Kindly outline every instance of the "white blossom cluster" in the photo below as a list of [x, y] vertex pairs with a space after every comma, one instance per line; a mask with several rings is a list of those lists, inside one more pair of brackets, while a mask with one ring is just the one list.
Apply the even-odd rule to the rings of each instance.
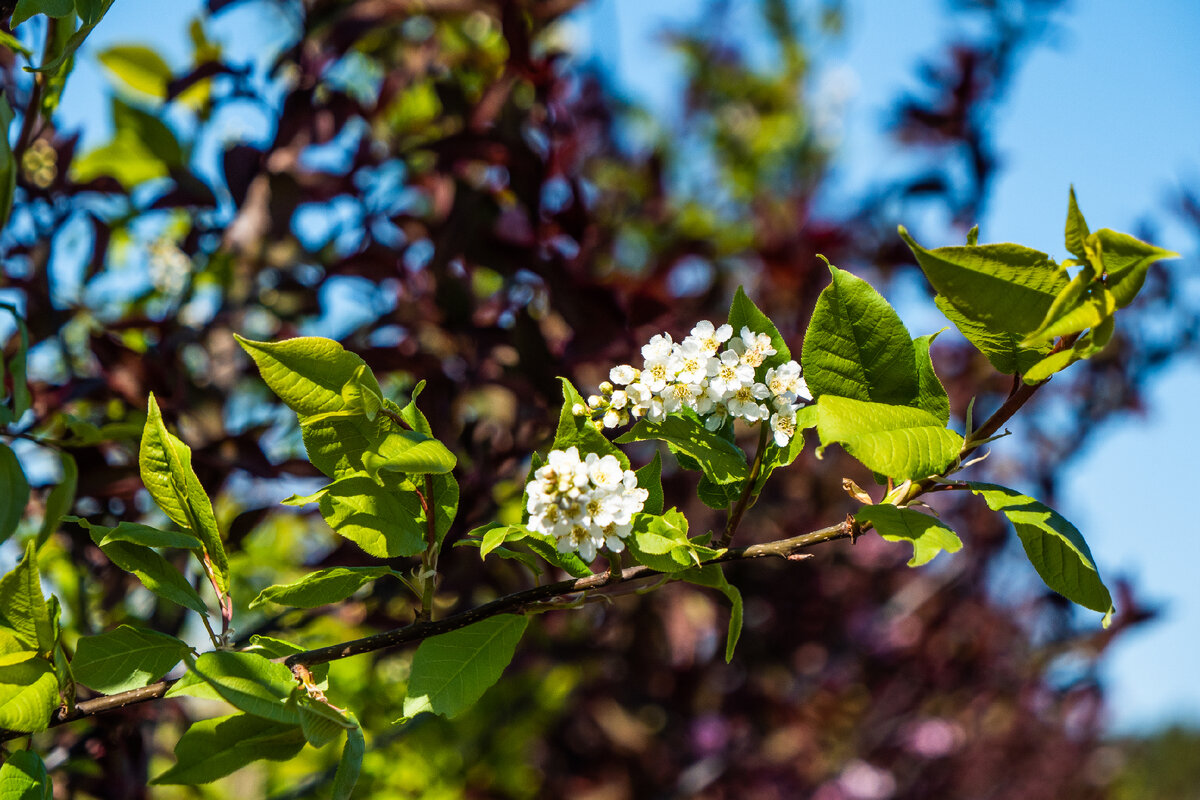
[[547, 463], [538, 469], [526, 487], [527, 498], [528, 526], [531, 530], [553, 536], [559, 552], [577, 552], [585, 561], [592, 562], [600, 548], [606, 547], [617, 554], [624, 549], [623, 539], [631, 532], [633, 515], [641, 511], [649, 494], [646, 489], [638, 487], [635, 472], [623, 469], [615, 456], [589, 453], [582, 460], [576, 446], [564, 450], [554, 450], [549, 453]]
[[580, 405], [573, 409], [577, 416], [590, 416], [599, 427], [612, 428], [640, 417], [659, 423], [666, 415], [688, 407], [702, 417], [708, 430], [720, 430], [731, 416], [752, 424], [768, 420], [777, 446], [785, 447], [794, 434], [800, 401], [813, 399], [794, 359], [776, 367], [761, 369], [765, 359], [777, 353], [768, 334], [752, 332], [746, 325], [735, 338], [729, 323], [716, 327], [709, 321], [700, 321], [680, 343], [666, 333], [655, 335], [642, 349], [643, 368], [620, 364], [609, 372], [610, 381], [600, 384], [600, 394], [589, 397], [586, 408]]

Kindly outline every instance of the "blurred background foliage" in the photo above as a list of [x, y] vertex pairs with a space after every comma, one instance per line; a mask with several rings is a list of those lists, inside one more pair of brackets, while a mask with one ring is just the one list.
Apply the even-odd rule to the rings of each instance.
[[[681, 115], [663, 119], [617, 95], [604, 72], [573, 56], [566, 26], [579, 0], [211, 0], [189, 27], [190, 66], [173, 70], [153, 42], [130, 42], [96, 54], [111, 83], [111, 139], [89, 149], [54, 116], [61, 86], [38, 94], [10, 51], [0, 47], [0, 82], [20, 120], [16, 204], [0, 240], [0, 288], [28, 323], [33, 409], [18, 424], [18, 450], [34, 485], [32, 527], [68, 452], [80, 468], [74, 512], [105, 525], [154, 513], [137, 476], [135, 450], [150, 391], [193, 450], [195, 470], [213, 497], [235, 561], [238, 637], [265, 632], [315, 647], [409, 622], [413, 608], [389, 581], [342, 606], [276, 615], [244, 607], [261, 588], [317, 567], [366, 564], [365, 555], [277, 501], [315, 482], [292, 415], [275, 402], [231, 337], [332, 336], [362, 355], [398, 399], [419, 379], [429, 381], [422, 402], [437, 436], [458, 450], [463, 502], [449, 542], [487, 520], [516, 516], [531, 452], [548, 444], [560, 399], [556, 375], [590, 388], [657, 331], [684, 334], [697, 319], [719, 320], [740, 283], [796, 347], [828, 273], [816, 254], [887, 285], [913, 281], [914, 268], [894, 229], [902, 221], [931, 243], [961, 241], [986, 204], [999, 162], [990, 132], [1022, 55], [1041, 44], [1059, 0], [957, 0], [944, 6], [969, 31], [918, 64], [922, 90], [895, 98], [891, 134], [907, 154], [905, 174], [869, 186], [850, 202], [828, 203], [837, 109], [812, 91], [822, 45], [842, 35], [842, 2], [752, 3], [762, 36], [733, 36], [733, 2], [698, 3], [694, 22], [666, 33], [682, 64]], [[725, 611], [718, 598], [685, 584], [540, 617], [503, 681], [463, 718], [395, 725], [411, 652], [372, 654], [332, 665], [333, 700], [356, 711], [369, 735], [361, 797], [782, 798], [1192, 798], [1197, 784], [1196, 733], [1177, 729], [1136, 741], [1108, 738], [1098, 668], [1111, 642], [1154, 615], [1122, 584], [1116, 623], [1105, 632], [1034, 581], [1010, 573], [1011, 532], [973, 501], [938, 507], [965, 536], [964, 551], [909, 571], [904, 550], [871, 537], [826, 548], [805, 565], [741, 564], [727, 570], [746, 597], [746, 631], [733, 664], [720, 659]], [[1139, 404], [1139, 388], [1158, 365], [1194, 349], [1200, 326], [1175, 292], [1176, 269], [1156, 269], [1130, 315], [1171, 325], [1125, 324], [1111, 348], [1054, 383], [981, 471], [1018, 478], [1052, 503], [1061, 457], [1083, 445], [1103, 418]], [[143, 797], [185, 724], [215, 709], [172, 701], [133, 707], [40, 735], [61, 797]], [[43, 550], [42, 565], [76, 637], [131, 620], [188, 637], [181, 618], [112, 567], [82, 531], [64, 525]], [[829, 524], [853, 509], [840, 478], [872, 484], [850, 461], [807, 455], [773, 480], [744, 527], [745, 544]], [[308, 798], [327, 792], [337, 754], [330, 747], [285, 764], [259, 765], [199, 790], [155, 789], [154, 796]], [[933, 349], [956, 414], [995, 406], [1010, 387], [972, 350], [948, 334]], [[210, 21], [248, 6], [268, 6], [290, 24], [286, 46], [261, 63], [227, 62]], [[444, 556], [446, 605], [472, 604], [529, 585], [515, 561], [482, 565], [471, 548]], [[55, 35], [40, 17], [17, 31], [34, 51]], [[1194, 195], [1160, 214], [1200, 229]], [[667, 470], [668, 498], [694, 497], [693, 477]], [[696, 499], [680, 502], [696, 530], [717, 521]], [[247, 137], [248, 119], [266, 118], [268, 136]]]

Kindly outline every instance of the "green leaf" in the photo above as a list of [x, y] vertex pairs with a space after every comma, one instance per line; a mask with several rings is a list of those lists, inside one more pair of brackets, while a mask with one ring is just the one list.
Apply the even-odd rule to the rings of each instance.
[[747, 296], [741, 286], [739, 286], [732, 301], [728, 318], [734, 336], [740, 336], [743, 327], [749, 327], [753, 333], [765, 333], [769, 335], [776, 353], [762, 361], [762, 368], [766, 369], [782, 365], [792, 358], [789, 348], [774, 324]]
[[24, 556], [14, 569], [0, 578], [0, 622], [12, 629], [26, 646], [46, 655], [51, 653], [56, 643], [56, 637], [50, 611], [42, 592], [35, 543], [31, 541], [26, 544]]
[[412, 430], [433, 437], [432, 429], [426, 417], [419, 409], [416, 404], [417, 399], [426, 385], [426, 381], [420, 380], [413, 388], [410, 395], [410, 402], [399, 411], [401, 418], [409, 425]]
[[447, 717], [455, 717], [470, 707], [498, 680], [512, 658], [516, 647], [528, 624], [527, 617], [515, 615], [498, 615], [480, 621], [464, 628], [427, 639], [422, 642], [413, 658], [407, 694], [403, 708], [404, 718], [410, 718], [427, 711]]
[[[6, 95], [0, 95], [0, 228], [6, 226], [11, 213], [17, 177], [17, 166], [13, 152], [10, 145], [8, 133], [15, 116]], [[3, 377], [0, 373], [0, 392], [2, 392]]]
[[[189, 531], [165, 531], [137, 523], [121, 522], [114, 528], [108, 528], [98, 544], [103, 547], [114, 542], [124, 542], [149, 547], [160, 547], [193, 550], [200, 550], [203, 546], [200, 540]], [[97, 525], [95, 530], [102, 530]]]
[[908, 562], [909, 568], [925, 565], [941, 552], [958, 552], [962, 547], [962, 542], [954, 531], [936, 518], [917, 511], [888, 504], [864, 506], [855, 515], [855, 520], [861, 524], [871, 524], [884, 540], [892, 542], [907, 541], [913, 546], [913, 556]]
[[0, 800], [52, 800], [52, 787], [44, 764], [39, 755], [30, 750], [19, 750], [8, 755], [3, 765], [0, 765]]
[[805, 444], [803, 430], [816, 427], [817, 423], [817, 405], [809, 405], [800, 408], [797, 412], [795, 433], [785, 448], [778, 448], [771, 439], [767, 446], [758, 478], [752, 496], [757, 497], [773, 472], [777, 469], [789, 466], [795, 461], [803, 450]]
[[96, 526], [78, 517], [64, 517], [65, 521], [75, 522], [88, 529], [92, 539], [110, 560], [120, 568], [136, 576], [147, 589], [157, 596], [207, 616], [208, 610], [203, 600], [192, 586], [177, 569], [151, 548], [115, 540], [100, 544], [111, 533], [118, 529]]
[[59, 683], [51, 664], [43, 658], [35, 658], [0, 668], [0, 730], [34, 733], [42, 731], [48, 727], [51, 715], [59, 703]]
[[5, 541], [15, 533], [29, 499], [30, 489], [21, 465], [12, 449], [5, 444], [0, 443], [0, 542]]
[[118, 45], [106, 49], [97, 55], [97, 59], [111, 74], [130, 88], [159, 99], [166, 98], [168, 84], [173, 78], [171, 69], [159, 54], [149, 47], [138, 45]]
[[664, 515], [657, 516], [641, 513], [634, 515], [632, 531], [625, 541], [636, 561], [659, 572], [672, 573], [696, 567], [704, 560], [714, 557], [720, 551], [701, 545], [687, 537], [688, 523], [684, 515], [675, 508], [671, 508]]
[[1141, 289], [1150, 266], [1157, 260], [1179, 258], [1177, 253], [1156, 247], [1126, 234], [1106, 229], [1095, 231], [1093, 238], [1099, 249], [1104, 269], [1107, 274], [1106, 284], [1114, 299], [1118, 308], [1123, 308], [1130, 304]]
[[673, 414], [668, 416], [661, 422], [654, 422], [644, 419], [640, 420], [627, 432], [615, 441], [621, 444], [638, 441], [659, 440], [666, 442], [670, 450], [677, 455], [683, 454], [699, 465], [706, 477], [712, 482], [722, 486], [742, 483], [747, 479], [749, 471], [744, 452], [736, 445], [715, 432], [708, 431], [695, 415]]
[[62, 480], [51, 489], [47, 497], [43, 521], [36, 539], [36, 546], [39, 550], [58, 527], [64, 515], [70, 511], [75, 499], [78, 479], [78, 469], [75, 459], [67, 451], [61, 451], [60, 462], [63, 474]]
[[1020, 344], [1027, 346], [1050, 343], [1057, 337], [1064, 336], [1098, 326], [1112, 317], [1116, 309], [1115, 297], [1099, 283], [1093, 283], [1075, 297], [1060, 306], [1057, 302], [1038, 329], [1030, 333]]
[[406, 557], [420, 553], [425, 549], [424, 530], [420, 523], [423, 513], [416, 495], [410, 492], [393, 492], [384, 489], [366, 475], [351, 475], [335, 481], [326, 487], [318, 502], [322, 516], [337, 533], [355, 542], [365, 552], [377, 558]]
[[1034, 348], [1023, 348], [1019, 343], [1024, 337], [1010, 332], [990, 330], [986, 325], [969, 320], [944, 297], [938, 294], [935, 298], [935, 304], [969, 342], [985, 355], [995, 369], [1004, 374], [1025, 373], [1050, 350], [1050, 344]]
[[75, 656], [71, 663], [77, 681], [101, 693], [110, 694], [146, 686], [162, 677], [190, 651], [189, 646], [175, 637], [151, 630], [122, 625], [113, 631], [95, 636], [82, 636], [76, 647]]
[[1085, 241], [1091, 236], [1088, 226], [1077, 204], [1076, 196], [1072, 185], [1069, 192], [1069, 199], [1068, 210], [1065, 227], [1065, 246], [1067, 250], [1081, 260], [1087, 260]]
[[9, 368], [12, 376], [13, 393], [12, 398], [13, 403], [11, 421], [19, 420], [31, 406], [31, 397], [27, 380], [27, 359], [29, 344], [28, 330], [24, 320], [18, 313], [14, 306], [4, 303], [0, 303], [0, 308], [8, 312], [13, 318], [17, 326], [17, 333], [19, 338], [17, 352]]
[[[114, 0], [77, 0], [77, 4], [83, 25], [69, 37], [61, 51], [51, 62], [37, 68], [25, 67], [27, 71], [33, 72], [56, 73], [59, 69], [75, 52], [111, 7]], [[56, 0], [61, 3], [66, 0]]]
[[1081, 534], [1071, 523], [1047, 506], [1014, 490], [987, 483], [967, 482], [971, 491], [984, 499], [992, 510], [1002, 512], [1015, 527], [1028, 558], [1047, 586], [1075, 603], [1104, 614], [1104, 624], [1106, 628], [1114, 610], [1110, 593], [1100, 578], [1091, 553]]
[[188, 657], [189, 669], [212, 687], [220, 697], [241, 711], [288, 725], [299, 725], [298, 713], [294, 704], [289, 704], [288, 700], [297, 684], [287, 666], [253, 653], [224, 651], [206, 652], [193, 660]]
[[306, 695], [300, 695], [296, 702], [302, 731], [308, 743], [315, 747], [322, 747], [336, 739], [348, 731], [359, 726], [327, 702], [323, 702]]
[[255, 362], [263, 379], [276, 395], [297, 414], [306, 416], [341, 411], [345, 406], [341, 389], [358, 374], [360, 384], [382, 396], [382, 391], [369, 369], [360, 373], [359, 369], [366, 366], [360, 356], [345, 350], [338, 342], [322, 337], [300, 337], [277, 342], [260, 342], [246, 339], [235, 334], [235, 338]]
[[173, 522], [189, 530], [199, 538], [212, 568], [213, 577], [223, 593], [228, 591], [228, 562], [209, 498], [191, 467], [191, 450], [187, 445], [167, 431], [154, 395], [150, 394], [148, 405], [148, 414], [139, 451], [139, 464], [142, 480], [155, 502]]
[[636, 471], [638, 487], [647, 490], [648, 496], [643, 506], [642, 512], [653, 515], [662, 514], [664, 502], [664, 496], [661, 479], [661, 457], [656, 450], [651, 461]]
[[235, 714], [228, 716], [194, 722], [183, 735], [175, 747], [176, 765], [152, 780], [151, 785], [173, 785], [210, 783], [256, 761], [286, 761], [297, 755], [306, 743], [300, 727], [296, 724], [285, 724], [247, 714]]
[[75, 10], [74, 0], [17, 0], [10, 22], [10, 27], [14, 29], [29, 18], [37, 14], [44, 14], [49, 17], [60, 18], [72, 14]]
[[294, 608], [311, 608], [339, 602], [351, 596], [365, 585], [385, 575], [395, 574], [389, 567], [334, 567], [310, 573], [297, 582], [289, 584], [271, 586], [263, 589], [249, 607], [253, 609], [271, 602]]
[[363, 757], [365, 752], [365, 742], [361, 727], [355, 719], [355, 726], [347, 731], [347, 740], [344, 746], [342, 755], [335, 772], [332, 790], [332, 800], [349, 800], [357, 783], [361, 769]]
[[815, 399], [826, 394], [874, 402], [908, 405], [917, 397], [918, 386], [914, 346], [909, 334], [896, 312], [867, 282], [830, 264], [832, 281], [819, 297], [805, 337], [802, 355], [804, 377]]
[[913, 341], [916, 358], [916, 369], [918, 385], [918, 391], [916, 399], [916, 407], [928, 412], [940, 420], [943, 426], [948, 424], [950, 416], [950, 405], [947, 393], [935, 371], [930, 352], [930, 346], [939, 333], [917, 337]]
[[0, 667], [20, 663], [39, 656], [36, 649], [25, 641], [16, 631], [10, 628], [0, 626]]
[[879, 404], [826, 395], [817, 403], [818, 431], [823, 449], [831, 443], [839, 443], [854, 457], [874, 472], [899, 480], [918, 479], [941, 473], [957, 458], [963, 443], [962, 437], [944, 427], [939, 419], [926, 411], [910, 407]]
[[589, 576], [593, 574], [588, 565], [576, 554], [572, 552], [564, 553], [557, 552], [555, 539], [549, 535], [531, 533], [523, 539], [525, 545], [545, 561], [563, 570], [573, 577], [577, 578]]
[[1042, 381], [1048, 378], [1079, 360], [1079, 354], [1072, 348], [1052, 353], [1043, 358], [1028, 369], [1022, 378], [1024, 382], [1031, 385]]
[[[459, 485], [452, 474], [447, 473], [431, 476], [432, 493], [426, 501], [433, 507], [435, 534], [439, 546], [453, 523], [457, 513], [460, 497]], [[423, 509], [417, 523], [423, 530], [427, 530], [427, 518]], [[423, 484], [420, 490], [424, 491]]]
[[577, 405], [586, 405], [585, 401], [568, 379], [560, 377], [564, 400], [555, 437], [552, 446], [553, 450], [567, 450], [572, 446], [577, 447], [582, 458], [587, 453], [595, 453], [601, 456], [612, 455], [621, 463], [623, 469], [628, 469], [630, 464], [627, 456], [592, 425], [587, 416], [575, 416], [572, 409]]
[[367, 451], [363, 453], [362, 460], [366, 473], [377, 479], [379, 471], [385, 471], [415, 474], [442, 474], [450, 472], [456, 464], [456, 457], [439, 441], [411, 431], [391, 431], [381, 440], [377, 451]]
[[740, 591], [727, 580], [721, 564], [711, 564], [678, 573], [677, 577], [694, 584], [719, 589], [731, 603], [731, 610], [727, 636], [725, 659], [727, 663], [731, 662], [743, 625], [743, 601]]
[[921, 247], [902, 226], [899, 233], [910, 248], [932, 286], [969, 320], [983, 325], [992, 333], [1006, 332], [1024, 335], [1035, 329], [1042, 321], [1056, 296], [1067, 284], [1066, 274], [1045, 253], [1010, 243], [960, 247], [942, 247], [931, 251]]

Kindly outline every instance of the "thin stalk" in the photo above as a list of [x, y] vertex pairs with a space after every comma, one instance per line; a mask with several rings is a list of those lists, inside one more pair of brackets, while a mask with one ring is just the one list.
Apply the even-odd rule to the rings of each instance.
[[727, 520], [726, 528], [716, 546], [720, 548], [728, 547], [743, 516], [755, 497], [754, 491], [761, 469], [770, 433], [769, 425], [764, 421], [760, 421], [760, 432], [759, 439], [749, 475], [742, 493], [731, 510]]

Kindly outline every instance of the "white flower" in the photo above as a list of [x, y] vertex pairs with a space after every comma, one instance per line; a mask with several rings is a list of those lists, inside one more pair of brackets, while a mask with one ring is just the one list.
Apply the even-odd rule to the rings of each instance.
[[670, 356], [674, 342], [669, 334], [664, 333], [653, 336], [649, 343], [641, 348], [641, 352], [644, 360], [648, 362], [655, 361], [664, 361]]
[[721, 344], [729, 340], [732, 335], [732, 329], [730, 325], [724, 324], [715, 329], [712, 323], [706, 320], [700, 322], [691, 330], [690, 335], [698, 340], [701, 350], [709, 356], [714, 356], [720, 349]]
[[674, 380], [675, 374], [671, 368], [669, 353], [661, 358], [647, 359], [640, 377], [641, 382], [653, 392], [657, 393], [662, 391], [669, 381]]
[[624, 386], [635, 382], [638, 378], [639, 374], [639, 370], [629, 365], [619, 365], [611, 369], [609, 375], [610, 381], [614, 384]]
[[610, 400], [610, 408], [620, 410], [626, 407], [628, 400], [628, 392], [625, 390], [617, 390], [612, 393]]
[[599, 456], [594, 453], [588, 453], [586, 459], [586, 463], [589, 478], [592, 484], [599, 489], [610, 490], [620, 486], [623, 475], [623, 471], [619, 461], [612, 455]]
[[777, 352], [773, 347], [770, 336], [764, 333], [754, 334], [747, 325], [741, 329], [740, 338], [740, 348], [737, 340], [731, 343], [734, 348], [740, 350], [742, 363], [746, 364], [753, 368], [757, 368], [768, 356], [773, 355]]
[[611, 429], [616, 427], [621, 424], [621, 417], [620, 412], [611, 408], [606, 411], [601, 420], [604, 428]]
[[741, 387], [726, 400], [726, 404], [730, 413], [749, 422], [754, 422], [768, 417], [770, 412], [766, 406], [757, 401], [769, 398], [770, 392], [766, 386], [760, 383], [755, 383], [750, 385]]
[[690, 384], [701, 384], [707, 376], [709, 355], [703, 351], [698, 340], [689, 337], [674, 347], [670, 361], [670, 368], [675, 374], [677, 381]]
[[[807, 387], [802, 378], [800, 365], [792, 359], [779, 367], [768, 369], [764, 381], [774, 396], [787, 398], [788, 402], [794, 402], [796, 397], [800, 396], [801, 388], [807, 395]], [[810, 395], [805, 399], [811, 399]]]
[[703, 393], [703, 389], [700, 385], [680, 382], [676, 382], [668, 385], [662, 395], [662, 407], [666, 413], [673, 413], [685, 408], [694, 408], [697, 400]]
[[718, 359], [711, 359], [708, 363], [708, 393], [714, 400], [719, 401], [723, 400], [735, 393], [739, 389], [754, 382], [754, 368], [742, 362], [737, 353], [732, 350], [725, 350]]
[[727, 407], [722, 403], [716, 403], [710, 414], [704, 419], [705, 428], [710, 431], [718, 431], [724, 426], [729, 417], [729, 412]]
[[776, 446], [781, 448], [786, 447], [796, 431], [796, 411], [786, 412], [780, 411], [771, 416], [770, 423]]

